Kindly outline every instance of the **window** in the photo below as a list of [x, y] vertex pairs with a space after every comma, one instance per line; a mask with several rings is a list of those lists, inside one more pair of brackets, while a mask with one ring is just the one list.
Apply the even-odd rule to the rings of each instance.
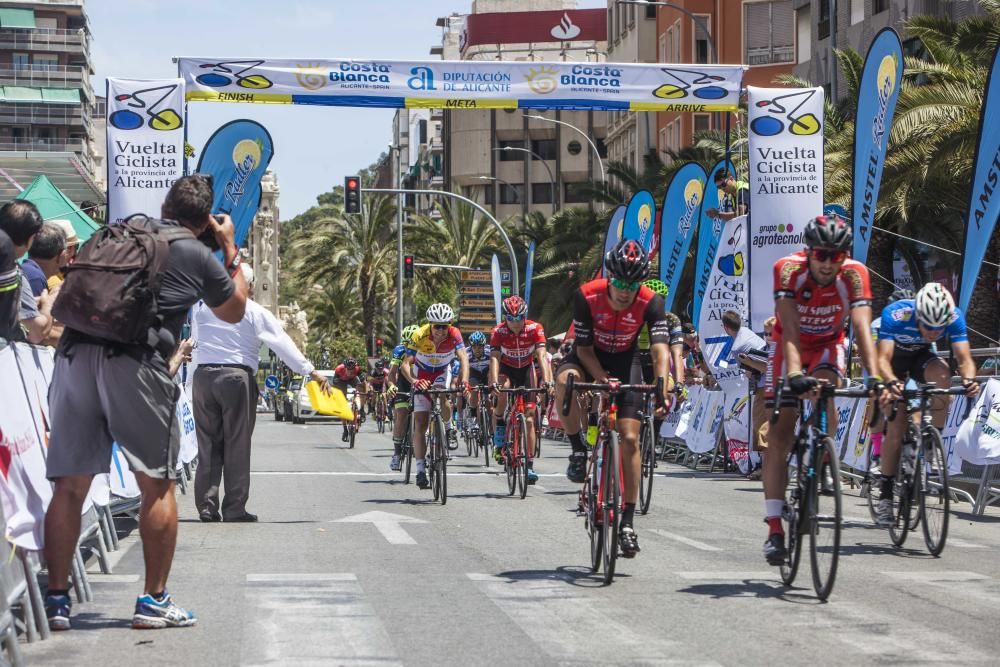
[[[745, 63], [752, 66], [792, 62], [795, 56], [794, 47], [795, 18], [791, 0], [774, 0], [770, 2], [757, 2], [744, 5], [745, 17]], [[821, 0], [821, 8], [828, 1]]]
[[818, 39], [824, 39], [830, 36], [831, 29], [830, 0], [819, 0], [818, 34]]
[[33, 58], [33, 64], [32, 68], [38, 70], [54, 70], [58, 68], [59, 63], [58, 56], [54, 55], [46, 55], [36, 54]]
[[500, 204], [520, 204], [523, 200], [523, 185], [519, 184], [511, 184], [501, 183], [499, 187], [500, 200]]
[[582, 147], [579, 141], [575, 140], [571, 140], [567, 145], [567, 152], [571, 155], [575, 156], [580, 154], [582, 150]]
[[872, 15], [878, 14], [885, 11], [889, 9], [889, 0], [872, 0]]
[[860, 23], [864, 20], [865, 0], [850, 0], [850, 23], [853, 25]]
[[[636, 15], [635, 6], [630, 4], [627, 9], [628, 15], [628, 27], [630, 28], [634, 27]], [[622, 35], [627, 34], [628, 30], [625, 30]]]
[[665, 33], [665, 52], [662, 62], [671, 63], [681, 63], [681, 29], [680, 22], [676, 21]]
[[607, 146], [606, 146], [604, 138], [599, 138], [595, 137], [593, 140], [597, 150], [598, 155], [603, 159], [606, 159], [608, 154]]
[[697, 14], [697, 20], [692, 20], [692, 33], [694, 37], [694, 45], [693, 62], [699, 64], [706, 64], [710, 63], [711, 49], [710, 41], [711, 31], [711, 16], [707, 15]]
[[808, 62], [811, 58], [811, 13], [808, 6], [796, 11], [797, 51], [797, 63], [801, 63]]
[[[531, 141], [531, 151], [536, 154], [542, 159], [547, 160], [555, 160], [557, 156], [557, 144], [555, 139], [537, 139]], [[532, 160], [539, 159], [532, 155]]]
[[590, 201], [583, 193], [583, 183], [564, 183], [564, 201], [566, 204], [587, 203]]
[[547, 182], [531, 184], [531, 202], [537, 204], [548, 203], [552, 203], [553, 188], [552, 181]]
[[695, 133], [709, 131], [711, 128], [711, 114], [703, 113], [697, 113], [693, 115], [693, 125]]
[[35, 20], [35, 27], [38, 32], [55, 32], [58, 28], [58, 20], [55, 18], [36, 17]]
[[498, 144], [499, 151], [497, 151], [500, 161], [522, 161], [526, 154], [520, 150], [501, 150], [509, 147], [511, 148], [524, 149], [524, 141], [518, 140], [507, 141], [501, 140]]
[[20, 70], [27, 69], [30, 67], [29, 63], [30, 55], [27, 53], [12, 53], [12, 62], [14, 70]]
[[657, 5], [647, 5], [645, 8], [645, 19], [651, 19], [656, 20], [656, 15]]
[[666, 36], [666, 32], [659, 34], [658, 39], [658, 62], [663, 63], [667, 62]]

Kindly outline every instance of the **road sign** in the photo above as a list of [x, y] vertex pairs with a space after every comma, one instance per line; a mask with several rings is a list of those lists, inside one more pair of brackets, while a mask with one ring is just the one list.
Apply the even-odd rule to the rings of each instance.
[[492, 286], [485, 284], [483, 285], [463, 285], [461, 289], [462, 296], [469, 295], [485, 295], [492, 298], [493, 294]]
[[492, 309], [494, 305], [492, 298], [487, 299], [485, 298], [478, 298], [474, 296], [462, 295], [460, 306], [463, 310], [469, 308], [475, 308]]
[[268, 375], [265, 380], [265, 387], [268, 389], [274, 390], [278, 388], [280, 383], [277, 377], [273, 375]]
[[[491, 283], [491, 271], [465, 270], [461, 272], [461, 280], [464, 282], [476, 282]], [[501, 271], [501, 282], [511, 282], [511, 271]]]

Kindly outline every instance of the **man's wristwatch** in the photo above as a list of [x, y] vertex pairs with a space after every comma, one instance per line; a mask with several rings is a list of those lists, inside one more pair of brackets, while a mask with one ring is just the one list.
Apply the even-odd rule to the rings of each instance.
[[235, 277], [237, 271], [238, 271], [242, 261], [238, 248], [237, 251], [232, 261], [228, 264], [226, 268], [231, 278]]

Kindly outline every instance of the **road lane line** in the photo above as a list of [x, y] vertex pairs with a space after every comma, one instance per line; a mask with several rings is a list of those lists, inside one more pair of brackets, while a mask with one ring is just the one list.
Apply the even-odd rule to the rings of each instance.
[[952, 537], [948, 537], [946, 543], [947, 546], [964, 549], [989, 549], [990, 547], [961, 539]]
[[703, 551], [715, 552], [723, 550], [714, 546], [661, 529], [647, 529], [652, 533], [681, 543]]
[[366, 599], [363, 590], [352, 573], [292, 574], [246, 574], [246, 617], [249, 625], [241, 647], [241, 664], [314, 664], [347, 665], [353, 667], [373, 665], [403, 665], [393, 646], [390, 636]]
[[[399, 472], [374, 472], [352, 471], [252, 471], [250, 475], [261, 476], [279, 476], [283, 475], [292, 476], [352, 476], [375, 477], [401, 477]], [[476, 477], [480, 476], [495, 477], [499, 476], [502, 472], [485, 471], [479, 472], [467, 472], [448, 470], [448, 478], [457, 477]], [[563, 473], [540, 473], [538, 477], [562, 477]]]

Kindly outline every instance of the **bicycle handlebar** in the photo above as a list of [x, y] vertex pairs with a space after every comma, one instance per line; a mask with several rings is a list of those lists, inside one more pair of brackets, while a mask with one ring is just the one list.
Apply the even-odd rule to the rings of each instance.
[[[918, 385], [917, 389], [903, 389], [900, 393], [900, 398], [894, 400], [891, 412], [888, 421], [894, 421], [898, 412], [899, 403], [902, 401], [917, 400], [921, 399], [925, 396], [940, 395], [963, 395], [967, 393], [967, 389], [963, 386], [944, 388], [938, 388], [935, 383], [924, 383]], [[971, 411], [973, 402], [967, 400], [963, 417], [963, 421], [967, 418]]]
[[576, 383], [574, 375], [568, 375], [562, 407], [562, 416], [568, 416], [570, 408], [570, 402], [575, 391], [601, 391], [617, 396], [627, 392], [636, 392], [645, 394], [656, 392], [657, 408], [662, 407], [663, 403], [662, 394], [663, 378], [658, 378], [654, 385], [642, 384], [622, 384], [615, 381], [604, 383]]
[[[865, 387], [858, 387], [838, 388], [830, 384], [819, 384], [817, 387], [821, 400], [837, 397], [852, 398], [870, 398], [870, 390]], [[777, 388], [775, 393], [773, 410], [769, 422], [774, 425], [779, 418], [783, 396], [786, 386], [782, 383]], [[874, 426], [881, 417], [881, 409], [876, 399], [872, 415], [869, 421], [869, 426]], [[800, 401], [809, 399], [803, 395], [797, 395], [796, 399]]]

